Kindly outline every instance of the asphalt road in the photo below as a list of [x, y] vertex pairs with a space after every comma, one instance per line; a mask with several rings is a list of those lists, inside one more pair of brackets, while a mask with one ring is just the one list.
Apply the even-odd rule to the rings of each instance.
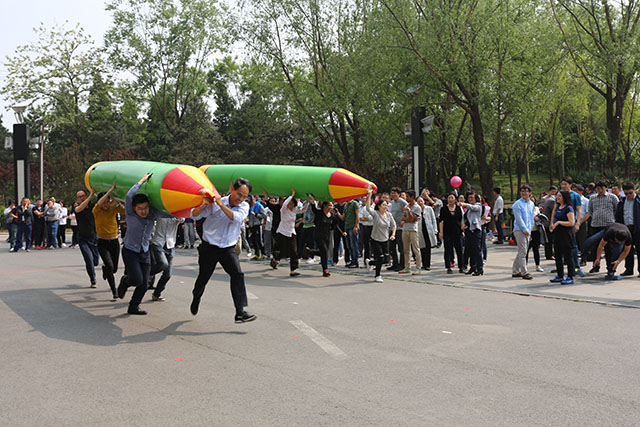
[[166, 303], [151, 302], [149, 293], [145, 298], [146, 317], [126, 315], [127, 299], [111, 303], [107, 284], [100, 279], [98, 289], [90, 289], [79, 251], [68, 249], [12, 254], [0, 251], [0, 385], [0, 426], [186, 426], [558, 426], [636, 426], [640, 424], [640, 309], [629, 308], [389, 279], [379, 285], [367, 277], [336, 273], [324, 279], [317, 268], [303, 267], [301, 276], [291, 279], [285, 266], [273, 272], [265, 263], [243, 261], [251, 312], [259, 316], [255, 322], [236, 326], [227, 275], [217, 270], [209, 284], [196, 318], [189, 313], [190, 294], [197, 271], [195, 250], [178, 250], [174, 275], [165, 292]]

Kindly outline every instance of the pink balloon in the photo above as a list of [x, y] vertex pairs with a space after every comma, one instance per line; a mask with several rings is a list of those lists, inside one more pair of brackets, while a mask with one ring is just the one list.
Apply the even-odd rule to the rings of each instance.
[[450, 185], [451, 183], [452, 187], [456, 188], [460, 187], [462, 183], [462, 179], [458, 176], [452, 176], [450, 180]]

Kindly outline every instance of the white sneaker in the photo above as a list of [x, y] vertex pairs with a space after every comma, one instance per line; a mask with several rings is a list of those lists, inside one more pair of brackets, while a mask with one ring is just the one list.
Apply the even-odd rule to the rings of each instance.
[[309, 264], [313, 264], [316, 263], [315, 259], [314, 258], [310, 258], [305, 261]]
[[375, 282], [382, 283], [383, 281], [382, 277], [380, 276], [376, 276], [375, 278]]
[[247, 255], [247, 257], [251, 258], [252, 257], [252, 253], [250, 252], [248, 252]]
[[61, 247], [65, 248], [68, 246], [64, 243], [62, 243]]
[[537, 272], [544, 272], [544, 269], [540, 266], [539, 265], [536, 269]]

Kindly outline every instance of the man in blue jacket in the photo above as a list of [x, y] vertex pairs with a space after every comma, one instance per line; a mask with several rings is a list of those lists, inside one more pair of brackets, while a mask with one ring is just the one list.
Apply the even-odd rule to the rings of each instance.
[[516, 201], [512, 207], [514, 218], [514, 224], [513, 231], [516, 241], [518, 250], [512, 266], [512, 277], [516, 278], [519, 277], [526, 280], [531, 280], [533, 276], [527, 271], [526, 258], [527, 251], [531, 238], [531, 233], [534, 222], [534, 203], [530, 200], [532, 191], [530, 187], [526, 184], [521, 186], [520, 191], [521, 198]]
[[629, 276], [633, 275], [634, 263], [634, 249], [638, 259], [638, 270], [640, 273], [640, 196], [636, 194], [635, 185], [629, 181], [624, 183], [622, 187], [624, 196], [620, 201], [617, 206], [615, 217], [617, 223], [626, 225], [632, 237], [631, 253], [626, 257], [625, 264], [625, 270], [621, 276]]

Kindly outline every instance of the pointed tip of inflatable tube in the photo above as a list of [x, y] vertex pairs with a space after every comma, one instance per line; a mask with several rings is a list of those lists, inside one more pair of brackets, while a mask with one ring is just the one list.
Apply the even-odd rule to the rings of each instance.
[[370, 188], [377, 192], [377, 185], [354, 173], [344, 169], [337, 169], [331, 176], [329, 183], [329, 191], [333, 199], [338, 202], [344, 202], [367, 195]]
[[97, 162], [90, 166], [87, 170], [84, 176], [84, 181], [86, 188], [90, 191], [92, 191], [92, 188], [90, 184], [90, 175], [92, 171], [96, 168], [96, 166], [104, 162]]

